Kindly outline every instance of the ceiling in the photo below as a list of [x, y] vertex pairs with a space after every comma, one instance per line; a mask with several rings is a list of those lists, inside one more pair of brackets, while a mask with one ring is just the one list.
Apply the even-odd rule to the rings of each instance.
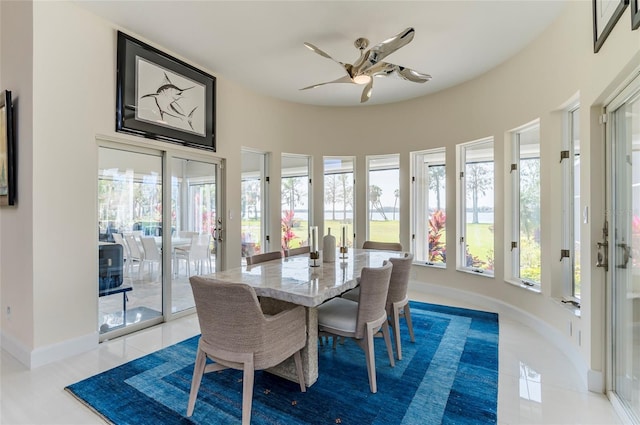
[[119, 1], [115, 0], [99, 1], [76, 0], [77, 4], [131, 32], [140, 36], [205, 68], [214, 75], [237, 83], [253, 91], [284, 100], [311, 105], [344, 106], [360, 105], [361, 86], [349, 84], [332, 84], [304, 91], [298, 89], [314, 84], [333, 80], [345, 75], [338, 64], [305, 48], [303, 42], [310, 42], [340, 62], [353, 63], [360, 54], [353, 44], [358, 37], [368, 37], [371, 47], [410, 27], [415, 28], [415, 36], [412, 42], [388, 56], [385, 60], [433, 76], [432, 80], [422, 84], [391, 77], [375, 78], [371, 98], [364, 106], [396, 102], [430, 94], [461, 83], [484, 73], [512, 56], [534, 39], [558, 16], [569, 0], [517, 0], [341, 1]]

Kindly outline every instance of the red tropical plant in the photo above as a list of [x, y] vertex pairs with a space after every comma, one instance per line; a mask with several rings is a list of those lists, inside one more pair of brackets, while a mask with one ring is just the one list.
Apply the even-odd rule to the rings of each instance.
[[446, 262], [446, 247], [445, 242], [441, 240], [445, 229], [446, 221], [446, 213], [442, 210], [436, 210], [431, 216], [429, 220], [428, 247], [429, 245], [429, 262]]
[[283, 211], [283, 215], [281, 219], [282, 239], [282, 249], [286, 250], [290, 248], [290, 243], [296, 236], [292, 229], [293, 229], [295, 220], [294, 219], [294, 210], [286, 210], [288, 211]]

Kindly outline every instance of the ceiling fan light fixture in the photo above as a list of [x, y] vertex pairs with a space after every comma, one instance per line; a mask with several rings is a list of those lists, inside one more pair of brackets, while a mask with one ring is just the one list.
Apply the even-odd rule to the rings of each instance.
[[359, 85], [368, 84], [372, 79], [372, 77], [368, 75], [358, 75], [354, 77], [353, 80], [356, 84], [361, 84]]

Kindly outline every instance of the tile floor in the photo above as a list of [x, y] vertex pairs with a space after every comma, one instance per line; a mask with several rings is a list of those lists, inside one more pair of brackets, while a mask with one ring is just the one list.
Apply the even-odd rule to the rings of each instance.
[[[533, 330], [509, 318], [500, 318], [498, 424], [622, 424], [604, 395], [589, 392], [581, 386], [579, 378], [570, 360]], [[101, 419], [63, 390], [67, 385], [185, 339], [199, 333], [196, 315], [186, 317], [126, 336], [102, 343], [93, 350], [66, 360], [46, 365], [30, 371], [5, 352], [1, 350], [0, 375], [0, 424], [102, 424]], [[411, 299], [470, 308], [475, 306], [436, 296], [427, 296], [422, 293], [411, 293]]]

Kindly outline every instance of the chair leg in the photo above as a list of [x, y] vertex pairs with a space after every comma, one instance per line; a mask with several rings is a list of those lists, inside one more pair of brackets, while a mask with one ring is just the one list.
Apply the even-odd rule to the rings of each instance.
[[304, 378], [302, 363], [301, 358], [300, 351], [297, 351], [294, 355], [294, 360], [300, 386], [301, 392], [306, 392], [306, 388]]
[[399, 319], [401, 306], [394, 305], [392, 308], [392, 327], [394, 335], [396, 349], [398, 360], [402, 360], [402, 353], [400, 333], [400, 328]]
[[408, 329], [410, 334], [410, 338], [411, 342], [415, 342], [414, 332], [413, 329], [411, 315], [409, 304], [407, 303], [404, 307], [404, 313], [405, 319], [407, 323]]
[[[364, 340], [364, 344], [365, 353], [368, 375], [369, 379], [370, 389], [373, 394], [377, 392], [376, 372], [375, 363], [374, 340], [374, 335], [371, 329], [366, 329], [366, 334]], [[388, 332], [387, 337], [388, 339]]]
[[203, 376], [206, 363], [206, 356], [203, 350], [198, 349], [198, 350], [195, 362], [190, 393], [187, 410], [187, 417], [190, 417], [193, 413], [198, 392], [202, 377]]
[[250, 362], [244, 363], [243, 380], [243, 391], [242, 424], [245, 425], [250, 425], [251, 419], [252, 399], [253, 395], [254, 375], [254, 364], [252, 358]]
[[389, 333], [389, 327], [386, 321], [382, 324], [382, 327], [381, 329], [383, 334], [390, 362], [391, 367], [395, 367], [395, 363], [393, 353], [392, 346]]

